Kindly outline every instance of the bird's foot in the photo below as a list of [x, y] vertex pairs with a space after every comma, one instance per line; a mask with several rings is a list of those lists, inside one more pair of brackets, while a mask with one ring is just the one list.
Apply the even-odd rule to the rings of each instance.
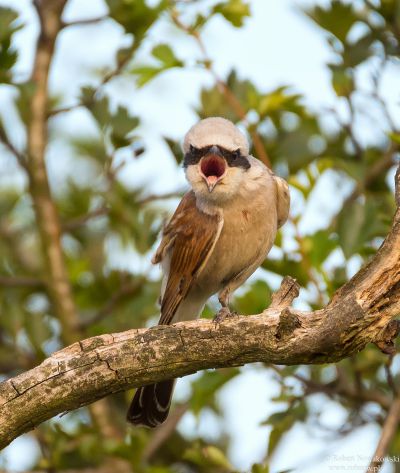
[[219, 324], [223, 322], [225, 319], [239, 315], [236, 313], [238, 312], [232, 311], [232, 313], [228, 307], [222, 307], [214, 317], [213, 320], [215, 324]]

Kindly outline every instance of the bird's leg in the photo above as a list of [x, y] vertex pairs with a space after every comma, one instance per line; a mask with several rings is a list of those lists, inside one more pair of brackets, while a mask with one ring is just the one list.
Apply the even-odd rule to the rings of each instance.
[[226, 318], [231, 317], [238, 314], [234, 313], [236, 312], [231, 312], [229, 308], [229, 303], [231, 291], [227, 288], [225, 288], [218, 294], [218, 298], [221, 305], [221, 309], [218, 312], [214, 317], [213, 321], [216, 323], [220, 323], [224, 321]]

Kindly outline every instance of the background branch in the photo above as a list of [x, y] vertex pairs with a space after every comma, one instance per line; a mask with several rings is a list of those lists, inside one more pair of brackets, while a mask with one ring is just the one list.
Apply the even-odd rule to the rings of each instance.
[[376, 472], [380, 470], [381, 467], [384, 462], [384, 458], [387, 454], [391, 443], [394, 437], [397, 432], [400, 421], [400, 396], [393, 401], [383, 426], [381, 436], [377, 447], [367, 471], [372, 471]]

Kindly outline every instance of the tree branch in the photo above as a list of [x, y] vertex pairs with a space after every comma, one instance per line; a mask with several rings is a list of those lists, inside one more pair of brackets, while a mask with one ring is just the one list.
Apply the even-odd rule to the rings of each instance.
[[391, 443], [394, 437], [397, 432], [400, 421], [400, 396], [393, 401], [393, 402], [389, 411], [386, 419], [383, 426], [381, 436], [377, 447], [373, 457], [367, 471], [371, 471], [378, 472], [384, 462], [384, 458], [387, 454]]
[[[75, 342], [84, 335], [79, 329], [79, 318], [74, 301], [61, 244], [61, 225], [57, 209], [51, 195], [46, 166], [45, 157], [48, 140], [48, 121], [49, 100], [48, 81], [54, 50], [58, 35], [63, 25], [61, 18], [67, 0], [34, 0], [33, 4], [36, 9], [40, 23], [40, 33], [38, 38], [31, 80], [35, 85], [35, 90], [30, 105], [30, 120], [28, 128], [28, 142], [30, 189], [35, 211], [37, 224], [39, 230], [47, 275], [47, 287], [56, 314], [61, 323], [62, 331], [61, 335], [64, 342], [68, 344]], [[113, 418], [108, 407], [103, 400], [100, 405], [90, 407], [92, 417], [98, 425], [104, 437], [108, 437], [112, 429], [104, 428], [107, 419], [109, 425], [113, 424]]]
[[332, 300], [324, 309], [312, 312], [297, 311], [289, 307], [299, 288], [291, 279], [285, 279], [278, 294], [274, 296], [272, 307], [257, 315], [231, 318], [218, 325], [206, 319], [144, 329], [132, 330], [117, 334], [106, 334], [78, 342], [56, 353], [36, 368], [0, 384], [0, 447], [4, 447], [16, 437], [55, 415], [86, 405], [109, 394], [154, 382], [187, 375], [203, 369], [236, 366], [256, 362], [291, 365], [336, 362], [361, 350], [370, 342], [380, 344], [384, 349], [393, 342], [387, 337], [396, 335], [396, 331], [388, 330], [394, 318], [400, 311], [400, 210], [398, 208], [390, 234], [374, 258], [334, 295]]
[[[285, 278], [278, 293], [273, 296], [271, 307], [258, 315], [231, 318], [219, 324], [204, 319], [179, 323], [169, 326], [158, 326], [148, 329], [138, 329], [116, 334], [107, 334], [80, 341], [54, 354], [37, 367], [0, 384], [0, 448], [5, 447], [16, 437], [55, 415], [89, 404], [109, 394], [168, 379], [184, 376], [203, 369], [238, 366], [253, 362], [289, 365], [337, 362], [358, 352], [371, 342], [387, 353], [393, 353], [393, 340], [399, 334], [400, 322], [393, 320], [400, 312], [400, 207], [398, 207], [391, 230], [374, 258], [337, 292], [325, 308], [312, 312], [297, 311], [289, 307], [298, 293], [298, 286], [292, 278]], [[395, 198], [399, 202], [400, 184], [400, 170], [395, 177]], [[398, 417], [397, 410], [388, 420]]]
[[28, 140], [30, 187], [30, 192], [33, 202], [45, 260], [46, 270], [48, 278], [47, 283], [52, 302], [63, 329], [63, 338], [68, 343], [72, 343], [80, 338], [75, 330], [78, 325], [78, 317], [73, 300], [61, 246], [61, 230], [58, 213], [51, 195], [46, 169], [45, 156], [48, 139], [47, 121], [48, 99], [48, 78], [56, 40], [62, 25], [60, 17], [67, 0], [35, 0], [34, 5], [38, 13], [41, 29], [38, 41], [32, 75], [32, 80], [36, 86], [31, 102], [31, 117], [28, 128]]

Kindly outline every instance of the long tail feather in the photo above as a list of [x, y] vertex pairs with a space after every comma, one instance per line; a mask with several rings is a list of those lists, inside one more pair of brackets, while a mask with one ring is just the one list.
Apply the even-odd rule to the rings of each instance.
[[168, 380], [154, 384], [141, 387], [137, 390], [129, 408], [127, 415], [127, 421], [135, 425], [142, 425], [153, 428], [164, 422], [168, 415], [171, 403], [175, 380]]

